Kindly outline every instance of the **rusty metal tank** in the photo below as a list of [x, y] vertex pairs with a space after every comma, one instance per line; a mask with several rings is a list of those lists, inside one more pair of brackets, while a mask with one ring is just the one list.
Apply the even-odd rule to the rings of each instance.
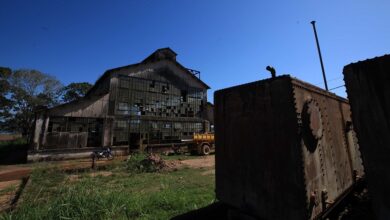
[[220, 90], [215, 92], [215, 127], [216, 149], [216, 195], [219, 200], [247, 214], [260, 219], [315, 219], [331, 208], [338, 201], [351, 189], [357, 176], [364, 173], [360, 157], [359, 148], [351, 125], [350, 108], [347, 100], [309, 84], [286, 75]]
[[352, 115], [355, 128], [361, 148], [362, 157], [367, 174], [368, 187], [373, 199], [373, 209], [378, 219], [390, 219], [390, 55], [383, 56], [345, 66], [343, 71], [346, 84], [348, 97], [351, 103]]

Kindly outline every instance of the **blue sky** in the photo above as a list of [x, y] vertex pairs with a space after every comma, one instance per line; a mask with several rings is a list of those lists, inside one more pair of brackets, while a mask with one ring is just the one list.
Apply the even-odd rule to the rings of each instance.
[[[323, 87], [322, 75], [310, 20], [316, 20], [322, 53], [330, 88], [343, 85], [342, 68], [349, 63], [390, 53], [390, 0], [296, 0], [292, 1], [270, 0], [243, 1], [183, 0], [94, 1], [64, 0], [24, 0], [0, 0], [0, 66], [5, 66], [13, 69], [26, 68], [36, 69], [55, 76], [65, 84], [85, 81], [93, 83], [105, 70], [138, 62], [158, 48], [169, 47], [178, 53], [178, 61], [188, 68], [200, 70], [202, 79], [212, 88], [209, 92], [209, 98], [212, 102], [212, 94], [216, 90], [269, 77], [269, 73], [264, 69], [268, 65], [274, 66], [278, 74], [289, 74], [316, 85]], [[333, 91], [345, 97], [345, 87]]]

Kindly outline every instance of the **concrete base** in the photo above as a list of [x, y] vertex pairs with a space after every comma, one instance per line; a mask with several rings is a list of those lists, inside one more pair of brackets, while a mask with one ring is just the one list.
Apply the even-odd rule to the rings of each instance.
[[[30, 151], [28, 152], [27, 161], [28, 162], [51, 161], [59, 160], [76, 159], [90, 158], [93, 151], [102, 150], [103, 148], [73, 148], [69, 149], [52, 149], [48, 150]], [[116, 156], [124, 156], [129, 154], [129, 150], [128, 147], [112, 147], [111, 149], [115, 157]]]

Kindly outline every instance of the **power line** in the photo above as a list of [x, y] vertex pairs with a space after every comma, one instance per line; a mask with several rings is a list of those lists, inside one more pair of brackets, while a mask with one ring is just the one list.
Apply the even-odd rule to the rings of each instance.
[[333, 81], [344, 78], [342, 77], [337, 77], [329, 80], [327, 80], [328, 82]]
[[[335, 77], [337, 78], [333, 78], [329, 80], [326, 81], [331, 82], [341, 79], [343, 79], [343, 77]], [[324, 82], [318, 82], [320, 83], [312, 84], [316, 86], [322, 86], [320, 85]]]
[[342, 86], [338, 86], [331, 89], [328, 90], [330, 90], [339, 89], [337, 88], [345, 87], [345, 85], [340, 85]]

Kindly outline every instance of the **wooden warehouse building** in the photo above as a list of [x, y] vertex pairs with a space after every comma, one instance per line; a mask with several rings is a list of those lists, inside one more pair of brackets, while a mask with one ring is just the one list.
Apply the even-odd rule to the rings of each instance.
[[36, 117], [34, 137], [31, 150], [28, 156], [58, 151], [90, 152], [93, 147], [110, 146], [114, 149], [142, 149], [146, 146], [153, 144], [173, 143], [183, 139], [191, 138], [194, 132], [208, 132], [213, 122], [210, 112], [212, 107], [207, 101], [207, 91], [210, 87], [200, 80], [200, 72], [186, 68], [177, 62], [175, 52], [169, 48], [163, 48], [156, 51], [139, 63], [107, 70], [97, 81], [84, 97], [78, 100], [38, 112]]

